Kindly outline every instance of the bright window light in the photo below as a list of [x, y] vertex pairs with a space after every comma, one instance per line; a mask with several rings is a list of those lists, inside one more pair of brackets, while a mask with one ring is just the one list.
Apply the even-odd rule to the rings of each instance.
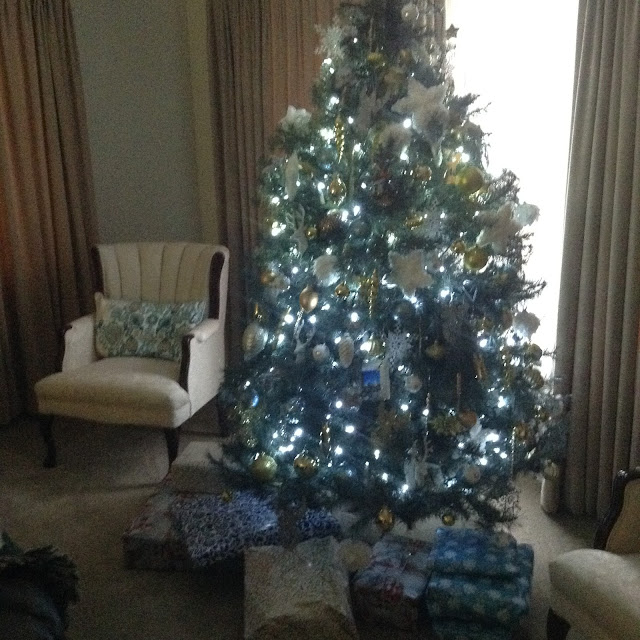
[[[578, 0], [539, 0], [534, 3], [509, 0], [446, 0], [446, 22], [459, 28], [450, 60], [457, 94], [479, 94], [476, 107], [487, 107], [471, 119], [490, 135], [489, 171], [496, 176], [504, 168], [512, 170], [519, 178], [519, 201], [534, 204], [540, 208], [540, 219], [525, 230], [532, 232], [532, 253], [524, 269], [528, 280], [548, 282], [542, 294], [527, 303], [527, 308], [541, 319], [541, 325], [535, 335], [537, 343], [544, 349], [553, 350], [555, 345], [560, 270], [564, 227], [563, 218], [571, 116]], [[545, 127], [525, 127], [524, 122], [545, 122]], [[539, 47], [539, 33], [545, 33], [546, 46]], [[543, 362], [543, 373], [550, 373], [551, 365]], [[532, 58], [530, 51], [535, 49], [539, 54]]]

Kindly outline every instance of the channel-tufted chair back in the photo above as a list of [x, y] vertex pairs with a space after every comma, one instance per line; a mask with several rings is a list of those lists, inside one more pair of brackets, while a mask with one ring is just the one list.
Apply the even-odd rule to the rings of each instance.
[[208, 317], [215, 318], [223, 322], [226, 305], [220, 305], [220, 300], [225, 299], [227, 280], [220, 277], [225, 261], [225, 248], [207, 244], [175, 242], [136, 242], [132, 243], [100, 244], [95, 247], [94, 256], [97, 287], [108, 298], [154, 302], [185, 302], [197, 300], [207, 300], [209, 304]]

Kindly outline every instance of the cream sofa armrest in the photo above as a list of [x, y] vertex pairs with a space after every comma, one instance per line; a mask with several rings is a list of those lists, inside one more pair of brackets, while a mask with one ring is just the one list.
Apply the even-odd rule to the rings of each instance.
[[215, 319], [207, 319], [182, 338], [182, 357], [180, 375], [180, 383], [188, 392], [191, 402], [191, 410], [193, 414], [216, 395], [223, 378], [225, 359], [224, 328], [222, 323]]
[[95, 323], [94, 314], [88, 314], [73, 321], [65, 328], [64, 337], [64, 348], [61, 371], [69, 371], [98, 360], [95, 350], [95, 333], [94, 329]]
[[194, 340], [200, 343], [204, 342], [208, 339], [216, 332], [221, 330], [221, 322], [216, 319], [206, 319], [201, 323], [190, 331], [187, 335], [192, 335]]

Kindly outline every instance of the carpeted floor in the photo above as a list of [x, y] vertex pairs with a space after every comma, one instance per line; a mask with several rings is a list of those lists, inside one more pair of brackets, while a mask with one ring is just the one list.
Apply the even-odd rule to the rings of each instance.
[[[71, 607], [68, 640], [189, 640], [240, 639], [243, 635], [243, 578], [241, 568], [232, 563], [205, 574], [124, 570], [120, 536], [168, 470], [163, 434], [151, 430], [86, 425], [72, 422], [57, 422], [54, 427], [58, 443], [59, 463], [55, 469], [42, 468], [43, 446], [35, 423], [27, 420], [0, 429], [0, 529], [5, 529], [22, 547], [53, 545], [69, 555], [78, 565], [80, 601]], [[562, 515], [550, 517], [539, 508], [539, 483], [533, 476], [520, 479], [522, 513], [512, 532], [519, 541], [534, 545], [535, 563], [531, 611], [522, 623], [516, 640], [543, 640], [548, 599], [548, 560], [566, 550], [591, 545], [595, 523]], [[204, 414], [187, 423], [180, 446], [192, 441], [215, 437], [210, 417]], [[361, 629], [361, 640], [412, 638], [407, 635], [391, 634], [388, 629]], [[581, 640], [574, 633], [570, 640]]]

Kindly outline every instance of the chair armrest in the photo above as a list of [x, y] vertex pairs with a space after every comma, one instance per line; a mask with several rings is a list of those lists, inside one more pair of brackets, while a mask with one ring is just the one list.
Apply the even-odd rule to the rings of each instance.
[[598, 528], [594, 541], [594, 548], [601, 549], [615, 553], [640, 553], [640, 532], [637, 527], [640, 520], [640, 467], [634, 470], [626, 471], [619, 471], [613, 482], [611, 504], [607, 514]]
[[88, 314], [73, 321], [65, 328], [63, 354], [61, 368], [62, 371], [69, 371], [98, 360], [95, 350], [95, 343], [94, 326], [95, 320], [93, 314]]
[[215, 396], [222, 381], [225, 363], [224, 325], [219, 319], [207, 319], [184, 336], [182, 340], [182, 356], [179, 383], [188, 392], [191, 402], [191, 411], [192, 415]]
[[184, 344], [184, 338], [189, 338], [191, 335], [194, 340], [199, 343], [205, 342], [213, 334], [221, 329], [221, 322], [217, 319], [206, 319], [200, 324], [193, 328], [183, 339]]

